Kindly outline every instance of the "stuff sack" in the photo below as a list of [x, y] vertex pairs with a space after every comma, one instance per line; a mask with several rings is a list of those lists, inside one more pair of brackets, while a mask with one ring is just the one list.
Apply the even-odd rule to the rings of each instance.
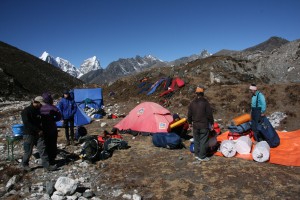
[[104, 143], [103, 147], [104, 151], [113, 152], [114, 150], [123, 149], [127, 149], [129, 147], [127, 142], [120, 138], [111, 138], [107, 139]]
[[180, 137], [180, 136], [175, 133], [156, 133], [152, 135], [152, 140], [153, 144], [157, 147], [161, 147], [171, 149], [178, 149], [184, 147], [183, 143], [182, 145], [182, 141]]
[[81, 126], [77, 127], [75, 134], [75, 138], [77, 141], [82, 137], [86, 136], [87, 134], [87, 130], [84, 126]]
[[228, 130], [233, 133], [241, 133], [239, 134], [249, 131], [251, 128], [251, 122], [245, 122], [247, 123], [243, 123], [237, 126], [231, 125], [232, 126], [228, 126]]
[[276, 147], [280, 144], [280, 139], [277, 133], [266, 116], [264, 116], [261, 118], [261, 122], [258, 124], [257, 129], [261, 134], [266, 142], [268, 143], [271, 148]]
[[[81, 158], [85, 160], [91, 161], [92, 162], [96, 161], [99, 157], [99, 155], [101, 151], [101, 147], [100, 147], [98, 142], [96, 136], [90, 136], [83, 138], [84, 142], [80, 155]], [[81, 140], [82, 142], [82, 139]]]

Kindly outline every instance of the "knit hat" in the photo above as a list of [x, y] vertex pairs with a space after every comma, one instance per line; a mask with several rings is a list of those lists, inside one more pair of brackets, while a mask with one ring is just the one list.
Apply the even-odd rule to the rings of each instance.
[[46, 92], [47, 93], [43, 93], [42, 96], [45, 103], [52, 104], [53, 103], [53, 99], [50, 93]]
[[203, 93], [204, 92], [204, 88], [200, 86], [197, 86], [195, 93], [201, 93], [202, 92]]
[[63, 94], [69, 94], [69, 90], [65, 90], [64, 89]]

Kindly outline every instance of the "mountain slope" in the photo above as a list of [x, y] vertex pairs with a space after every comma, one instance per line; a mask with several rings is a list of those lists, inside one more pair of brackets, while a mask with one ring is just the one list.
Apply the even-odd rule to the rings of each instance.
[[72, 88], [83, 83], [78, 79], [73, 77], [50, 64], [47, 63], [34, 56], [5, 43], [1, 42], [0, 43], [0, 97], [5, 98], [11, 97], [12, 98], [23, 98], [26, 96], [41, 95], [43, 92], [48, 91], [52, 93], [56, 93], [60, 94], [63, 90], [68, 88]]

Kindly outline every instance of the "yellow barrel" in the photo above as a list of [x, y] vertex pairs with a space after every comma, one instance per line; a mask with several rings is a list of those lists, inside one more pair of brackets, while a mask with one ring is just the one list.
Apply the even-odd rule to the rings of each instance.
[[178, 126], [184, 124], [182, 123], [186, 122], [187, 119], [185, 118], [183, 118], [174, 123], [170, 125], [170, 127], [171, 129]]
[[232, 123], [236, 126], [237, 126], [244, 123], [249, 122], [251, 119], [251, 115], [247, 113], [240, 116], [236, 117], [232, 120]]

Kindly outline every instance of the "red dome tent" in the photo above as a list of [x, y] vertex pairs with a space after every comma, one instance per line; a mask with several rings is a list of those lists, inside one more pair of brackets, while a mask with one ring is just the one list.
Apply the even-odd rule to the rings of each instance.
[[170, 111], [163, 107], [158, 104], [151, 102], [143, 102], [130, 111], [128, 115], [117, 124], [114, 127], [119, 129], [120, 131], [125, 130], [131, 129], [132, 131], [149, 133], [166, 132], [167, 134], [167, 131], [169, 124], [173, 119], [171, 113], [170, 115]]

